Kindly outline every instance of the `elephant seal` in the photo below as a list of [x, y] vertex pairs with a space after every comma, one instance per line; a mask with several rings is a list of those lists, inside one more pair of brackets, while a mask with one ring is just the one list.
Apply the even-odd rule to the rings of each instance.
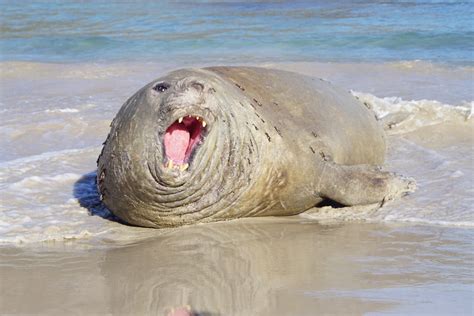
[[414, 182], [376, 167], [384, 162], [385, 151], [384, 133], [373, 113], [347, 92], [335, 87], [327, 81], [284, 71], [252, 67], [211, 67], [200, 69], [184, 69], [175, 71], [148, 84], [126, 101], [111, 124], [111, 129], [98, 160], [97, 186], [103, 202], [116, 216], [130, 224], [149, 227], [169, 227], [195, 223], [232, 219], [241, 217], [297, 214], [328, 200], [349, 206], [384, 202], [414, 189]]

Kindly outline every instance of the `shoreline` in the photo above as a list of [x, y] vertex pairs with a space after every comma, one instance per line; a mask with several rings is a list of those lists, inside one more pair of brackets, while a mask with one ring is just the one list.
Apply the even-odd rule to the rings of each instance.
[[[423, 99], [434, 100], [455, 105], [474, 101], [474, 93], [470, 84], [474, 78], [474, 66], [466, 66], [446, 65], [416, 60], [404, 60], [395, 62], [324, 62], [320, 61], [306, 62], [283, 61], [279, 62], [247, 62], [233, 63], [219, 62], [215, 63], [194, 61], [186, 63], [159, 63], [147, 61], [142, 62], [134, 61], [113, 62], [59, 63], [39, 62], [5, 61], [0, 62], [0, 82], [7, 87], [13, 82], [26, 78], [33, 81], [40, 80], [48, 82], [61, 79], [68, 80], [106, 80], [123, 79], [136, 84], [134, 89], [138, 90], [141, 86], [172, 70], [189, 67], [204, 67], [214, 65], [242, 65], [266, 67], [296, 72], [329, 80], [335, 84], [351, 90], [370, 93], [380, 97], [400, 97], [406, 100], [418, 100]], [[9, 89], [3, 88], [0, 92], [3, 96], [8, 95]], [[386, 83], [391, 80], [391, 84]]]

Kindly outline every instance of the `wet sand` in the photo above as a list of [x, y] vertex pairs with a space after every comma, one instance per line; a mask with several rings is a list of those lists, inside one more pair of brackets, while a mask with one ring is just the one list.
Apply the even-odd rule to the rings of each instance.
[[130, 245], [85, 251], [78, 251], [66, 244], [37, 246], [32, 248], [4, 248], [0, 250], [1, 306], [2, 313], [79, 314], [164, 314], [172, 307], [189, 305], [202, 315], [350, 315], [384, 314], [467, 315], [472, 314], [472, 246], [470, 242], [474, 236], [472, 230], [459, 228], [358, 223], [344, 223], [325, 225], [295, 217], [284, 218], [245, 219], [222, 223], [197, 225], [183, 228], [162, 230], [156, 237]]

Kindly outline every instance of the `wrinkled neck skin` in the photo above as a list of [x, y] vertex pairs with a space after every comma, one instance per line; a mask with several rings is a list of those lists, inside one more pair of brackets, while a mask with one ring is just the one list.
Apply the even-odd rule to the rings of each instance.
[[[228, 94], [227, 89], [223, 89], [220, 80], [212, 75], [202, 81], [201, 76], [190, 76], [176, 83], [177, 91], [172, 91], [162, 99], [159, 116], [163, 120], [157, 124], [162, 128], [170, 125], [169, 117], [172, 121], [195, 112], [208, 122], [207, 131], [189, 164], [188, 172], [180, 172], [176, 169], [170, 169], [163, 166], [165, 151], [163, 144], [159, 147], [160, 151], [153, 154], [154, 148], [149, 148], [149, 155], [150, 159], [148, 163], [150, 174], [156, 182], [157, 193], [155, 202], [160, 211], [174, 217], [186, 218], [185, 223], [189, 223], [227, 217], [230, 214], [221, 214], [221, 212], [228, 212], [228, 208], [243, 194], [253, 173], [254, 169], [244, 165], [247, 159], [257, 162], [259, 158], [256, 141], [247, 128], [243, 127], [241, 115], [234, 113], [235, 107], [240, 105], [231, 103], [235, 102]], [[159, 133], [159, 140], [163, 139], [163, 128]]]
[[[263, 173], [267, 173], [271, 158], [264, 155], [267, 140], [251, 131], [261, 123], [256, 121], [249, 103], [235, 86], [208, 70], [179, 70], [148, 85], [127, 101], [112, 124], [112, 129], [99, 159], [98, 184], [104, 202], [115, 215], [132, 224], [151, 227], [166, 227], [258, 215], [267, 207], [261, 197], [254, 196], [253, 189], [267, 179], [255, 181]], [[206, 122], [197, 144], [187, 160], [171, 166], [164, 139], [171, 126], [189, 115]]]

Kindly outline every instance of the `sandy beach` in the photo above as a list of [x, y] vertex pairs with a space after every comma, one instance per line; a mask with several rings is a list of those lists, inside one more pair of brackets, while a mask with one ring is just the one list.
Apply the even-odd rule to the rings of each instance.
[[[297, 1], [273, 3], [176, 3], [139, 5], [121, 2], [110, 8], [98, 3], [4, 5], [0, 54], [0, 314], [83, 315], [166, 315], [173, 307], [188, 306], [198, 315], [473, 315], [474, 286], [474, 170], [473, 69], [469, 3], [408, 2], [376, 4], [368, 0], [357, 5], [342, 2], [309, 4]], [[387, 133], [387, 155], [384, 168], [416, 179], [417, 191], [380, 207], [313, 208], [297, 216], [242, 219], [170, 229], [149, 229], [130, 226], [118, 221], [100, 201], [96, 186], [96, 161], [110, 128], [110, 123], [122, 104], [142, 86], [174, 69], [213, 65], [249, 65], [287, 70], [324, 79], [347, 90], [370, 108]]]

